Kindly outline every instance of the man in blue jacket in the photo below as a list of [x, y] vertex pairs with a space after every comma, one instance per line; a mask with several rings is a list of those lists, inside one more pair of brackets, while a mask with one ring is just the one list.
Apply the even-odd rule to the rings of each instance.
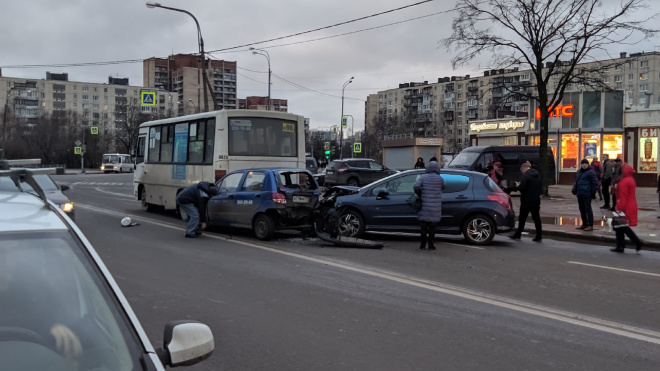
[[582, 225], [576, 229], [587, 231], [593, 231], [593, 211], [591, 205], [592, 198], [596, 195], [598, 187], [598, 181], [595, 173], [586, 158], [581, 161], [581, 167], [576, 174], [576, 181], [573, 190], [573, 194], [577, 196], [582, 221]]
[[186, 188], [177, 195], [176, 200], [181, 210], [188, 214], [188, 224], [185, 236], [187, 238], [196, 238], [202, 233], [197, 229], [201, 220], [201, 229], [206, 229], [206, 209], [209, 198], [217, 194], [217, 188], [206, 181], [203, 181]]

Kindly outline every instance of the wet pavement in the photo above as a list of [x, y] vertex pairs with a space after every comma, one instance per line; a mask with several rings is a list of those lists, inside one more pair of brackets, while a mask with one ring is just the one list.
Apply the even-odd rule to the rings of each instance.
[[[549, 187], [550, 198], [542, 198], [540, 211], [543, 227], [544, 236], [564, 237], [573, 239], [588, 240], [608, 243], [615, 247], [615, 233], [610, 223], [612, 216], [612, 211], [599, 208], [605, 204], [597, 198], [591, 202], [594, 215], [594, 230], [590, 232], [575, 229], [582, 224], [576, 197], [571, 194], [571, 185], [557, 185]], [[656, 187], [638, 187], [636, 192], [638, 207], [638, 226], [632, 228], [645, 244], [644, 248], [660, 249], [660, 209]], [[524, 230], [528, 232], [527, 238], [532, 238], [535, 234], [533, 221], [529, 215]], [[520, 202], [519, 193], [512, 193], [512, 198], [516, 212], [516, 217], [518, 217]], [[629, 248], [634, 248], [631, 242], [626, 238]]]

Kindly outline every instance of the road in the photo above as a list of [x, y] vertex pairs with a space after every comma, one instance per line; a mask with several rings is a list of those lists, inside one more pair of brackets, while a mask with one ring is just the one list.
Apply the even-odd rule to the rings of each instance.
[[[196, 319], [213, 328], [217, 348], [213, 356], [190, 370], [419, 370], [464, 369], [476, 370], [551, 369], [582, 370], [657, 370], [660, 358], [660, 252], [614, 254], [609, 251], [610, 246], [546, 239], [539, 245], [528, 238], [518, 243], [499, 235], [491, 246], [475, 248], [454, 237], [442, 238], [436, 251], [420, 251], [417, 238], [375, 235], [387, 243], [383, 250], [324, 247], [319, 240], [284, 234], [269, 242], [257, 241], [249, 231], [215, 230], [194, 240], [184, 238], [184, 224], [171, 213], [145, 213], [133, 199], [131, 174], [81, 174], [55, 177], [57, 181], [73, 186], [67, 194], [75, 202], [77, 223], [100, 254], [124, 292], [155, 346], [161, 344], [164, 323], [178, 319]], [[128, 215], [141, 225], [123, 229], [119, 220]]]

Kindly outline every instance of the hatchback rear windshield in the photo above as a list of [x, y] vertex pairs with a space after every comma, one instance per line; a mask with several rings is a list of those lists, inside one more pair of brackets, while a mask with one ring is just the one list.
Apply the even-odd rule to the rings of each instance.
[[317, 184], [311, 175], [306, 172], [280, 172], [278, 182], [280, 186], [287, 188], [295, 188], [304, 190], [309, 189], [313, 190], [318, 188]]

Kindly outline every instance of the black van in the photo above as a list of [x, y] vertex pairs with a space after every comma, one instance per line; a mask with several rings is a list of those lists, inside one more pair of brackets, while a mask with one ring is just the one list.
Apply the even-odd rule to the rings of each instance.
[[[515, 182], [519, 182], [523, 176], [519, 168], [524, 162], [529, 161], [534, 169], [540, 172], [540, 152], [538, 146], [519, 146], [515, 145], [507, 146], [479, 146], [467, 147], [456, 156], [447, 167], [451, 169], [462, 169], [480, 172], [488, 172], [492, 167], [492, 163], [501, 162], [504, 171], [502, 184], [506, 187], [514, 186]], [[555, 161], [552, 149], [548, 146], [548, 173], [550, 185], [556, 184], [556, 180]]]

